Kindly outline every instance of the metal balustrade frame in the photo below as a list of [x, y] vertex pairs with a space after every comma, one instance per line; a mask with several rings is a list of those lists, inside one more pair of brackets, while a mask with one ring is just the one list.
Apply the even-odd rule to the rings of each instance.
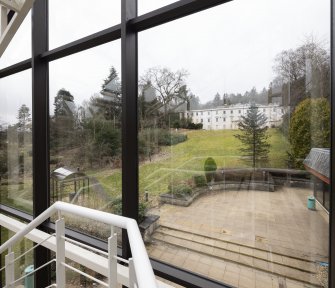
[[[66, 282], [65, 271], [65, 267], [82, 274], [84, 273], [80, 271], [65, 263], [66, 253], [65, 244], [66, 240], [65, 233], [65, 222], [62, 213], [65, 213], [96, 221], [107, 224], [111, 226], [111, 235], [108, 239], [108, 283], [102, 284], [100, 280], [92, 279], [106, 287], [116, 288], [118, 284], [117, 281], [117, 235], [114, 231], [114, 227], [118, 227], [123, 229], [127, 232], [133, 257], [129, 261], [129, 287], [148, 288], [158, 288], [155, 278], [136, 220], [88, 208], [62, 202], [56, 202], [22, 229], [0, 246], [0, 255], [8, 249], [8, 253], [5, 257], [6, 288], [11, 288], [17, 282], [25, 278], [14, 279], [14, 261], [21, 257], [14, 258], [13, 248], [16, 243], [24, 238], [29, 233], [55, 214], [58, 214], [58, 220], [55, 222], [56, 230], [55, 236], [52, 235], [48, 238], [55, 237], [56, 245], [56, 283], [57, 287], [65, 287]], [[37, 267], [34, 271], [39, 270], [50, 263], [55, 260], [51, 260]], [[85, 272], [84, 276], [89, 277]], [[48, 241], [46, 238], [43, 242]]]

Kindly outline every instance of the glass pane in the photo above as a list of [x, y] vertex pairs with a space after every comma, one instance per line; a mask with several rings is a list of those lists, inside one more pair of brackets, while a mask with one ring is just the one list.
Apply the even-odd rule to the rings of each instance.
[[[121, 115], [120, 40], [55, 61], [50, 63], [50, 159], [51, 183], [50, 187], [51, 203], [58, 200], [72, 203], [99, 210], [121, 214]], [[72, 217], [66, 223], [71, 227], [104, 239], [110, 236], [110, 227]]]
[[[33, 268], [34, 260], [34, 254], [32, 250], [22, 257], [18, 259], [14, 262], [15, 279], [19, 279], [21, 277], [25, 275], [25, 271], [29, 271]], [[33, 247], [33, 242], [27, 239], [23, 239], [25, 240], [20, 241], [13, 247], [14, 257], [17, 258], [21, 255], [26, 252]], [[1, 226], [1, 244], [5, 243], [9, 238], [13, 237], [15, 233]], [[5, 271], [2, 271], [1, 276], [1, 286], [5, 287]], [[25, 281], [23, 280], [16, 283], [15, 287], [23, 287]], [[5, 264], [5, 252], [1, 256], [1, 260], [2, 268]], [[29, 279], [28, 281], [32, 278]]]
[[0, 69], [1, 69], [14, 64], [20, 61], [25, 60], [31, 57], [31, 13], [30, 11], [15, 34], [9, 45], [2, 56], [0, 58]]
[[152, 11], [160, 8], [178, 1], [174, 0], [139, 0], [138, 3], [138, 15], [141, 15]]
[[49, 43], [50, 49], [60, 46], [91, 34], [118, 24], [121, 22], [121, 0], [100, 0], [95, 2], [86, 0], [74, 0], [70, 1], [64, 0], [53, 0], [49, 2]]
[[23, 72], [0, 79], [0, 92], [1, 96], [0, 115], [0, 173], [0, 199], [1, 203], [32, 213], [32, 208], [33, 204], [32, 199], [32, 125], [31, 113], [32, 99], [31, 93], [32, 89], [31, 84], [31, 69]]
[[[293, 1], [256, 0], [252, 1], [234, 1], [183, 19], [142, 32], [139, 36], [139, 141], [140, 217], [144, 220], [141, 227], [151, 257], [236, 287], [284, 287], [327, 286], [329, 216], [325, 208], [329, 205], [330, 90], [330, 1]], [[152, 49], [153, 38], [157, 45]]]

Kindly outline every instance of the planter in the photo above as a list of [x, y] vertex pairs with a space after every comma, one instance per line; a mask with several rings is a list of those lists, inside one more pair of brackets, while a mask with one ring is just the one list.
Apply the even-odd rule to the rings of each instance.
[[149, 242], [151, 241], [151, 237], [154, 232], [159, 226], [159, 220], [160, 216], [156, 215], [147, 215], [144, 220], [139, 224], [139, 228], [144, 242]]
[[202, 188], [198, 188], [194, 189], [192, 195], [188, 196], [181, 197], [177, 197], [173, 194], [168, 193], [162, 194], [160, 196], [160, 202], [163, 203], [170, 204], [174, 205], [187, 207], [188, 206], [200, 195], [207, 192], [208, 191], [208, 187], [206, 186]]
[[216, 191], [219, 190], [252, 190], [270, 192], [274, 192], [275, 190], [275, 185], [273, 179], [272, 181], [266, 182], [267, 183], [257, 181], [243, 182], [242, 183], [230, 181], [224, 182], [214, 183], [212, 186], [212, 190]]
[[224, 192], [226, 190], [231, 190], [235, 191], [244, 190], [252, 190], [270, 192], [275, 192], [275, 183], [270, 173], [267, 180], [268, 181], [253, 181], [249, 179], [241, 182], [237, 181], [225, 181], [215, 182], [203, 187], [194, 189], [192, 195], [186, 195], [182, 197], [174, 195], [175, 194], [165, 193], [160, 195], [160, 202], [163, 203], [174, 205], [187, 207], [200, 195], [204, 194], [211, 191], [220, 191]]

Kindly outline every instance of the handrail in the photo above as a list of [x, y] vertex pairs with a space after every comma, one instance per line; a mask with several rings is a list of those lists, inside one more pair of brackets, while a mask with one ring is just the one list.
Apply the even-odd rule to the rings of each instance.
[[24, 238], [24, 236], [30, 232], [52, 216], [54, 213], [63, 212], [86, 218], [122, 228], [127, 230], [131, 250], [137, 279], [139, 287], [151, 288], [156, 288], [157, 285], [150, 261], [147, 253], [136, 221], [132, 219], [117, 215], [71, 204], [58, 201], [56, 202], [31, 222], [23, 229], [17, 233], [3, 244], [0, 247], [0, 254], [11, 247], [16, 243]]

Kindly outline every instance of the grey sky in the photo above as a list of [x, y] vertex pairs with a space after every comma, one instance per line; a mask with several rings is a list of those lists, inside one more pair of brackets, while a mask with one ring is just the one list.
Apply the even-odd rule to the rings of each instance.
[[[147, 31], [139, 33], [139, 76], [149, 68], [155, 66], [165, 66], [175, 70], [183, 68], [189, 71], [188, 84], [190, 90], [204, 102], [213, 98], [216, 93], [244, 92], [255, 86], [258, 90], [268, 86], [273, 78], [273, 62], [275, 55], [285, 49], [296, 48], [310, 35], [329, 46], [330, 30], [330, 0], [236, 0], [231, 2]], [[120, 40], [50, 63], [50, 102], [61, 87], [67, 89], [74, 95], [77, 105], [89, 99], [91, 95], [100, 91], [102, 81], [108, 74], [109, 66], [114, 65], [120, 75], [121, 55]], [[50, 49], [120, 22], [120, 0], [99, 0], [99, 5], [93, 7], [91, 1], [75, 0], [50, 0]], [[0, 88], [1, 98], [0, 113], [2, 121], [14, 122], [20, 104], [31, 106], [31, 89], [29, 73], [21, 73], [19, 75], [0, 80]], [[30, 57], [30, 14], [0, 61], [1, 68]], [[164, 0], [139, 0], [139, 15], [173, 2]], [[10, 78], [17, 79], [13, 82]]]

